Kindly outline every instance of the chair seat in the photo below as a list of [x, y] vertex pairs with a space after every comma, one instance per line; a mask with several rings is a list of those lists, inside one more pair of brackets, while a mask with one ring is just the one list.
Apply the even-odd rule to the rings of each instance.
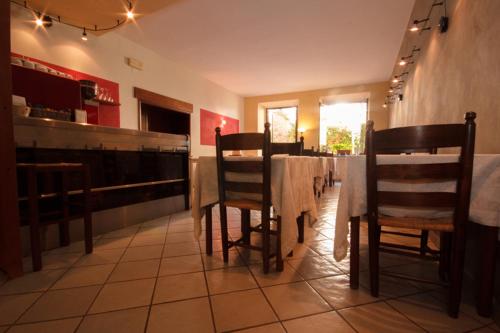
[[393, 217], [382, 215], [380, 215], [378, 219], [378, 224], [381, 226], [399, 227], [406, 228], [424, 230], [431, 230], [438, 231], [451, 232], [454, 230], [453, 219], [451, 218], [429, 219], [413, 217]]
[[225, 202], [225, 206], [229, 207], [233, 207], [243, 209], [258, 210], [258, 211], [262, 210], [262, 202], [254, 200], [246, 199], [236, 199], [234, 200], [226, 200]]

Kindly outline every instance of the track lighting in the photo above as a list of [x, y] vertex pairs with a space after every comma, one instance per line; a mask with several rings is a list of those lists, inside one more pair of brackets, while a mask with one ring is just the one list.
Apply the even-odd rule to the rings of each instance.
[[83, 31], [81, 39], [84, 41], [87, 41], [88, 39], [86, 31], [86, 28], [83, 28]]
[[133, 7], [131, 1], [128, 1], [129, 6], [128, 7], [127, 13], [126, 14], [128, 19], [133, 19], [134, 17]]
[[37, 27], [51, 27], [53, 22], [51, 17], [43, 14], [37, 13], [39, 14], [35, 15], [36, 19], [35, 18], [35, 23]]
[[422, 31], [430, 30], [432, 28], [428, 27], [422, 28], [419, 26], [420, 24], [421, 23], [429, 21], [428, 17], [427, 19], [419, 20], [415, 20], [414, 19], [413, 24], [410, 28], [409, 31], [413, 32]]

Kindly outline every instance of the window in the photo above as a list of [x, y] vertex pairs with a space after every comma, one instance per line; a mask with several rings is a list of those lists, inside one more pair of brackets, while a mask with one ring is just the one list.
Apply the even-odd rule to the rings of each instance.
[[342, 153], [357, 154], [363, 153], [365, 141], [365, 133], [367, 114], [367, 101], [362, 102], [338, 103], [320, 106], [320, 150], [338, 153], [342, 150]]
[[269, 122], [271, 126], [271, 142], [296, 142], [297, 134], [297, 107], [292, 107], [270, 108], [266, 109], [266, 116], [267, 122]]

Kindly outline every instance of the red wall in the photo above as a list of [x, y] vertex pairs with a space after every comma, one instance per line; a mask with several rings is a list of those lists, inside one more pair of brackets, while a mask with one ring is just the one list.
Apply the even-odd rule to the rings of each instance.
[[239, 133], [239, 120], [226, 116], [215, 113], [209, 111], [204, 109], [200, 109], [200, 145], [215, 145], [215, 127], [221, 127], [221, 134], [228, 134]]
[[[14, 56], [30, 60], [47, 66], [61, 72], [72, 75], [74, 80], [91, 80], [97, 83], [99, 87], [106, 88], [109, 92], [111, 97], [117, 102], [119, 101], [119, 84], [115, 82], [90, 75], [43, 61], [38, 59], [14, 53], [10, 53]], [[97, 120], [96, 115], [89, 115], [94, 111], [95, 113], [95, 108], [87, 110], [89, 113], [88, 122], [104, 126], [116, 127], [120, 127], [120, 106], [100, 105], [99, 108], [99, 115]], [[95, 122], [91, 122], [91, 119], [95, 119]], [[85, 105], [82, 106], [87, 109]]]

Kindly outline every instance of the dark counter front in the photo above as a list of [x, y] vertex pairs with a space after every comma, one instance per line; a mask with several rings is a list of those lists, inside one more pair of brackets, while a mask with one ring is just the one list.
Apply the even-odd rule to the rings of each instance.
[[[17, 163], [84, 163], [89, 165], [91, 173], [92, 201], [93, 211], [100, 211], [153, 200], [180, 195], [184, 196], [185, 209], [189, 209], [189, 141], [185, 136], [151, 133], [128, 130], [111, 130], [95, 126], [68, 124], [56, 121], [18, 119], [16, 130], [18, 136]], [[57, 204], [60, 181], [49, 175], [40, 177], [38, 184], [40, 191], [45, 194], [40, 209], [50, 211], [52, 206]], [[26, 213], [26, 176], [20, 171], [18, 177], [18, 189], [21, 211]], [[76, 175], [70, 178], [70, 197], [77, 200], [81, 193], [81, 179]], [[67, 135], [72, 135], [84, 139], [76, 144], [68, 145]], [[46, 130], [38, 125], [31, 130], [30, 126], [39, 124], [47, 126]], [[51, 136], [49, 145], [46, 136]], [[95, 147], [91, 149], [82, 149], [82, 147]], [[59, 145], [65, 148], [54, 148]], [[100, 141], [96, 142], [97, 137]]]

